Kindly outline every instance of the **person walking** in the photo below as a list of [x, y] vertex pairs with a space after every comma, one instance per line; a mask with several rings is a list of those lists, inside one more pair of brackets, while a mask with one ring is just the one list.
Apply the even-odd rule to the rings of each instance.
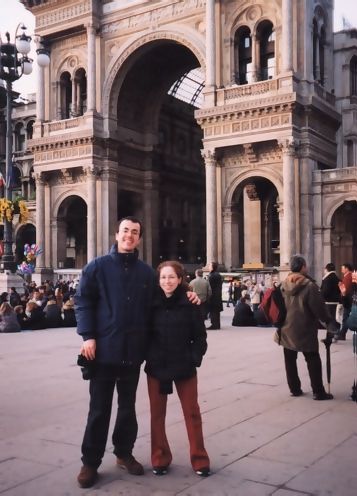
[[87, 423], [82, 444], [82, 459], [83, 465], [77, 478], [80, 487], [88, 488], [94, 485], [98, 476], [97, 470], [101, 463], [105, 450], [109, 427], [114, 389], [116, 388], [118, 395], [118, 409], [112, 438], [117, 465], [133, 475], [144, 475], [143, 466], [134, 457], [132, 453], [138, 429], [135, 407], [136, 392], [139, 378], [140, 366], [143, 361], [148, 339], [148, 326], [153, 296], [156, 284], [155, 273], [151, 267], [138, 259], [137, 248], [140, 242], [143, 230], [141, 222], [133, 217], [127, 217], [119, 221], [116, 242], [109, 254], [92, 260], [84, 269], [74, 297], [78, 333], [84, 340], [80, 352], [89, 361], [95, 360], [94, 376], [89, 381], [90, 403]]
[[211, 297], [212, 293], [211, 287], [207, 279], [203, 279], [203, 270], [198, 268], [195, 272], [195, 278], [189, 283], [191, 288], [197, 295], [201, 301], [200, 308], [203, 319], [206, 320], [207, 318], [209, 301]]
[[222, 297], [222, 278], [217, 270], [218, 266], [217, 262], [211, 262], [209, 265], [209, 275], [208, 280], [211, 287], [212, 293], [209, 306], [209, 311], [210, 315], [211, 325], [208, 330], [220, 330], [220, 314], [223, 310]]
[[343, 311], [342, 324], [340, 329], [335, 339], [337, 341], [341, 340], [345, 341], [347, 332], [348, 331], [347, 320], [351, 310], [352, 304], [353, 289], [352, 282], [352, 266], [348, 263], [344, 263], [341, 267], [341, 272], [343, 276], [342, 280], [339, 285], [341, 294], [341, 298], [343, 306]]
[[298, 352], [302, 352], [306, 359], [314, 400], [332, 400], [333, 396], [325, 391], [322, 378], [322, 367], [319, 353], [318, 330], [320, 320], [325, 323], [328, 331], [335, 331], [335, 324], [329, 313], [317, 284], [308, 276], [306, 261], [301, 255], [294, 255], [290, 261], [290, 272], [281, 285], [281, 290], [286, 307], [286, 318], [281, 328], [275, 335], [275, 341], [283, 347], [286, 373], [288, 385], [292, 396], [299, 396], [303, 395], [297, 368], [297, 360]]
[[231, 302], [233, 304], [233, 308], [235, 306], [234, 299], [234, 286], [233, 281], [232, 279], [229, 283], [228, 288], [228, 297], [226, 305], [228, 309], [230, 305]]
[[160, 264], [157, 270], [159, 278], [160, 291], [154, 304], [149, 348], [147, 353], [145, 370], [147, 377], [151, 416], [151, 458], [154, 475], [165, 475], [172, 460], [172, 455], [165, 431], [165, 424], [167, 401], [168, 394], [172, 394], [174, 382], [179, 397], [184, 416], [190, 447], [190, 458], [193, 470], [200, 476], [205, 477], [210, 476], [210, 461], [204, 445], [202, 429], [202, 421], [198, 401], [196, 368], [200, 366], [207, 347], [205, 326], [199, 308], [189, 303], [186, 293], [183, 265], [175, 261], [167, 261]]
[[325, 273], [322, 280], [321, 287], [321, 293], [327, 305], [328, 310], [332, 319], [336, 322], [336, 327], [338, 327], [336, 320], [336, 310], [337, 306], [341, 301], [341, 294], [339, 286], [340, 281], [336, 273], [335, 269], [335, 265], [332, 263], [328, 263], [324, 268]]

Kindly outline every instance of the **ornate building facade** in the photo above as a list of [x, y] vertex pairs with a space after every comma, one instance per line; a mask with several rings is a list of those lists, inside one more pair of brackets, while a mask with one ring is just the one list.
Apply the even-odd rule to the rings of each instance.
[[[229, 270], [242, 267], [286, 266], [292, 253], [304, 253], [314, 274], [319, 275], [327, 261], [357, 263], [357, 233], [355, 220], [357, 211], [357, 29], [333, 33], [333, 0], [313, 0], [220, 0], [21, 0], [36, 17], [36, 32], [51, 51], [51, 63], [48, 69], [40, 69], [36, 116], [28, 149], [33, 156], [33, 176], [36, 182], [36, 239], [45, 252], [38, 260], [38, 268], [80, 267], [92, 257], [106, 253], [112, 241], [118, 217], [130, 214], [142, 217], [145, 225], [142, 256], [155, 266], [162, 258], [172, 257], [197, 265], [215, 259]], [[175, 98], [173, 90], [195, 70], [202, 71], [202, 103], [199, 107]]]

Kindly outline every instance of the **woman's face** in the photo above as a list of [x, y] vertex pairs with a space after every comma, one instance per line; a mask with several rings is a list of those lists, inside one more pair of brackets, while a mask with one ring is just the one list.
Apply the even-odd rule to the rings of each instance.
[[178, 277], [173, 267], [168, 266], [161, 268], [160, 273], [159, 282], [161, 289], [165, 292], [166, 297], [170, 297], [176, 289], [181, 282], [181, 278]]

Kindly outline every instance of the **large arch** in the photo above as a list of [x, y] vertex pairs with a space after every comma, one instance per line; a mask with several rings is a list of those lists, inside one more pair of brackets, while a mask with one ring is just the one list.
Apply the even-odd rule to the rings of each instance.
[[234, 178], [227, 189], [223, 207], [223, 223], [224, 257], [225, 265], [233, 269], [251, 265], [257, 268], [265, 266], [279, 266], [280, 262], [280, 203], [279, 195], [281, 195], [282, 185], [280, 180], [272, 174], [265, 173], [261, 174], [259, 170], [250, 170]]
[[117, 190], [117, 218], [130, 214], [142, 217], [146, 226], [143, 246], [145, 259], [155, 265], [161, 260], [175, 257], [188, 265], [204, 259], [205, 234], [204, 219], [205, 192], [203, 159], [200, 153], [202, 146], [202, 132], [194, 116], [194, 105], [169, 93], [171, 88], [191, 71], [200, 67], [204, 62], [204, 47], [195, 34], [195, 44], [188, 36], [178, 32], [161, 31], [141, 37], [123, 48], [109, 70], [109, 75], [104, 85], [103, 112], [110, 124], [108, 132], [115, 143], [118, 175]]
[[[198, 61], [200, 66], [205, 70], [205, 40], [197, 35], [197, 32], [186, 27], [175, 26], [175, 30], [158, 30], [153, 33], [149, 33], [137, 38], [128, 40], [128, 42], [121, 46], [116, 56], [111, 62], [109, 66], [106, 78], [103, 84], [102, 99], [102, 111], [104, 118], [116, 118], [116, 109], [111, 105], [118, 98], [121, 85], [125, 78], [126, 72], [130, 70], [130, 65], [135, 63], [135, 59], [134, 54], [140, 56], [141, 49], [145, 49], [150, 43], [155, 42], [173, 41], [187, 48], [194, 54]], [[111, 50], [115, 50], [118, 48], [114, 45]], [[122, 69], [126, 63], [126, 71]], [[130, 58], [130, 64], [127, 63]]]
[[266, 179], [272, 183], [277, 189], [279, 198], [282, 199], [283, 197], [283, 186], [282, 179], [281, 175], [277, 172], [272, 170], [268, 171], [265, 169], [259, 167], [257, 168], [248, 170], [243, 172], [237, 171], [237, 174], [231, 178], [231, 179], [224, 195], [224, 206], [226, 207], [231, 204], [233, 195], [240, 183], [244, 182], [246, 180], [257, 176]]
[[56, 225], [55, 240], [57, 257], [58, 257], [56, 265], [60, 268], [82, 268], [87, 262], [87, 204], [81, 197], [71, 192], [58, 204], [56, 211]]

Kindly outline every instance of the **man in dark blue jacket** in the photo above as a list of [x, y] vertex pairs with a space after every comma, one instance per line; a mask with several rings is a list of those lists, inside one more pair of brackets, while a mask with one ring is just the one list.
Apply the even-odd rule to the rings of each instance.
[[155, 274], [151, 267], [139, 260], [137, 250], [142, 234], [142, 224], [131, 216], [119, 221], [116, 243], [108, 255], [96, 258], [85, 267], [75, 295], [75, 307], [77, 323], [77, 331], [84, 339], [80, 353], [94, 365], [94, 373], [90, 380], [90, 403], [87, 424], [82, 445], [82, 459], [83, 465], [77, 479], [81, 488], [92, 487], [98, 477], [97, 470], [103, 458], [108, 434], [114, 388], [116, 387], [118, 395], [118, 410], [112, 438], [118, 465], [134, 475], [142, 475], [144, 471], [142, 466], [132, 454], [138, 428], [135, 409], [136, 392], [140, 373], [140, 366], [143, 361], [148, 338], [148, 321], [156, 283]]

